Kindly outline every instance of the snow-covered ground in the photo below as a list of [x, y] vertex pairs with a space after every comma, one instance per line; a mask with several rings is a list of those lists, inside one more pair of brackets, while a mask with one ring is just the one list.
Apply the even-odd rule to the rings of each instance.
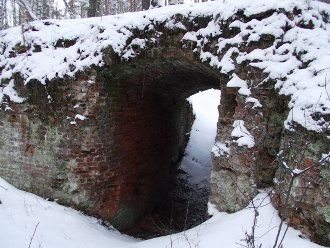
[[[245, 232], [250, 233], [254, 214], [253, 209], [248, 207], [234, 214], [219, 213], [210, 205], [209, 210], [214, 216], [198, 226], [184, 232], [143, 241], [121, 234], [115, 230], [109, 230], [99, 224], [97, 219], [86, 216], [75, 210], [45, 200], [35, 195], [18, 190], [0, 178], [0, 248], [118, 248], [189, 248], [193, 247], [208, 248], [237, 248], [245, 245]], [[193, 96], [189, 100], [194, 104], [196, 117], [188, 147], [186, 152], [187, 158], [195, 157], [199, 162], [195, 163], [196, 167], [185, 168], [189, 173], [196, 174], [204, 170], [200, 167], [202, 163], [209, 163], [209, 154], [214, 141], [217, 118], [216, 106], [219, 102], [220, 92], [216, 90], [209, 90]], [[266, 193], [260, 193], [255, 199], [255, 205], [260, 206], [256, 232], [256, 243], [266, 247], [272, 247], [280, 220], [277, 212], [272, 206]], [[298, 236], [302, 236], [299, 232], [289, 228], [284, 243], [284, 248], [298, 247], [303, 248], [313, 248], [322, 247]], [[213, 109], [208, 107], [213, 104]]]
[[[253, 211], [250, 207], [233, 214], [221, 213], [217, 212], [211, 207], [214, 214], [212, 218], [192, 229], [185, 232], [144, 241], [132, 238], [113, 230], [109, 230], [99, 224], [97, 220], [72, 209], [61, 206], [53, 202], [49, 202], [35, 195], [18, 190], [0, 178], [0, 248], [7, 248], [110, 248], [164, 248], [169, 247], [180, 248], [191, 247], [210, 248], [214, 247], [233, 248], [241, 247], [240, 244], [244, 245], [245, 231], [250, 232], [253, 219]], [[257, 244], [263, 243], [262, 247], [271, 247], [274, 241], [278, 225], [280, 220], [275, 209], [269, 203], [269, 199], [265, 193], [260, 193], [256, 198], [256, 203], [263, 201], [259, 210], [258, 224], [256, 232]], [[299, 237], [299, 232], [289, 228], [284, 243], [284, 248], [298, 247], [303, 248], [314, 248], [321, 247], [305, 239]], [[29, 245], [33, 235], [31, 246]]]

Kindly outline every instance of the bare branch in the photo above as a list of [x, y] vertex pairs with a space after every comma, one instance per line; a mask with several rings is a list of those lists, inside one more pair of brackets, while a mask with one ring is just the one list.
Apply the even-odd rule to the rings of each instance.
[[28, 248], [30, 248], [33, 240], [36, 233], [36, 231], [40, 223], [41, 222], [38, 222], [35, 227], [34, 230], [33, 235], [31, 237], [30, 242]]
[[7, 191], [8, 189], [0, 185], [0, 187]]
[[63, 0], [66, 10], [68, 11], [71, 19], [76, 18], [75, 13], [74, 15], [73, 11], [68, 4], [69, 3], [65, 0]]
[[29, 19], [28, 21], [38, 20], [39, 19], [33, 12], [30, 6], [26, 1], [27, 0], [17, 0], [18, 5], [27, 11], [27, 12]]

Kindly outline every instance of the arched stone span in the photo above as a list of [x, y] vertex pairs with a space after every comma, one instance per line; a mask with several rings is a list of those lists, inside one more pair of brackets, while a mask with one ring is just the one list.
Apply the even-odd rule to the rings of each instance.
[[[79, 74], [76, 79], [56, 80], [49, 82], [45, 87], [36, 82], [31, 82], [25, 87], [18, 77], [17, 89], [20, 94], [28, 97], [27, 101], [17, 106], [14, 113], [3, 115], [3, 130], [9, 134], [17, 133], [18, 139], [9, 139], [4, 149], [8, 149], [6, 156], [1, 157], [18, 166], [22, 172], [12, 181], [14, 173], [12, 165], [2, 167], [2, 176], [13, 182], [17, 186], [82, 210], [88, 213], [109, 221], [120, 230], [130, 227], [144, 215], [166, 199], [172, 170], [176, 167], [183, 154], [194, 117], [191, 107], [186, 98], [195, 93], [211, 88], [220, 88], [219, 72], [207, 64], [199, 62], [191, 52], [181, 49], [169, 51], [163, 50], [157, 53], [150, 53], [148, 58], [141, 58], [135, 61], [114, 63], [110, 66], [105, 66], [91, 69]], [[84, 118], [74, 115], [77, 111], [84, 114]], [[52, 96], [52, 102], [48, 103], [48, 94]], [[8, 158], [12, 153], [16, 156]]]
[[[322, 154], [328, 154], [328, 140], [323, 137], [329, 130], [319, 133], [329, 122], [328, 94], [324, 92], [324, 77], [329, 69], [323, 63], [329, 60], [327, 39], [328, 35], [328, 6], [303, 3], [280, 1], [269, 7], [258, 1], [229, 3], [210, 3], [207, 8], [191, 7], [191, 10], [167, 8], [167, 15], [156, 16], [153, 11], [133, 14], [140, 21], [133, 24], [131, 16], [104, 17], [105, 22], [100, 23], [95, 19], [75, 22], [68, 35], [66, 23], [35, 22], [23, 27], [23, 36], [15, 29], [1, 33], [0, 47], [1, 75], [0, 99], [3, 110], [0, 114], [0, 164], [0, 175], [19, 187], [49, 197], [111, 220], [116, 225], [123, 228], [143, 213], [149, 202], [148, 198], [147, 188], [153, 198], [152, 189], [139, 176], [143, 168], [151, 171], [148, 179], [161, 172], [147, 167], [163, 156], [162, 162], [170, 164], [176, 161], [184, 144], [183, 132], [186, 121], [177, 122], [186, 115], [182, 99], [195, 91], [220, 81], [222, 93], [218, 131], [211, 182], [211, 200], [222, 210], [235, 211], [245, 206], [258, 188], [273, 184], [274, 173], [277, 183], [272, 200], [283, 213], [288, 210], [283, 205], [288, 178], [279, 176], [282, 172], [277, 163], [272, 163], [287, 137], [304, 137], [311, 144], [299, 168], [318, 164]], [[309, 236], [316, 238], [320, 243], [329, 244], [329, 211], [329, 190], [328, 167], [324, 166], [306, 173], [313, 185], [305, 201], [301, 204], [302, 188], [307, 187], [304, 180], [297, 180], [289, 204], [288, 220], [298, 227], [304, 227]], [[240, 137], [232, 136], [233, 129], [241, 123], [254, 140], [254, 146], [238, 145]], [[303, 119], [293, 118], [307, 112], [312, 131], [305, 129]], [[294, 132], [282, 129], [289, 116], [297, 127]], [[49, 56], [51, 63], [47, 63], [40, 69], [36, 62], [41, 55]], [[312, 92], [318, 103], [306, 104], [302, 99]], [[57, 37], [55, 41], [37, 34], [50, 31]], [[165, 144], [171, 144], [178, 136], [180, 141], [174, 147], [167, 145], [162, 154], [158, 151]], [[235, 83], [228, 88], [227, 81], [237, 77], [241, 80], [239, 86]], [[9, 94], [16, 91], [27, 100]], [[294, 161], [289, 159], [288, 164], [293, 168], [297, 167]], [[212, 71], [211, 66], [217, 67], [222, 74]], [[294, 142], [297, 148], [302, 140], [295, 138]], [[35, 73], [43, 84], [32, 79]], [[308, 84], [303, 80], [307, 75], [310, 79]], [[143, 154], [143, 162], [135, 158]], [[297, 205], [302, 209], [298, 214], [295, 210]], [[147, 147], [151, 150], [147, 154], [142, 147]], [[153, 191], [161, 192], [162, 185]], [[132, 207], [133, 202], [144, 202]], [[133, 169], [126, 164], [136, 164]], [[293, 110], [297, 115], [288, 115]], [[164, 127], [156, 130], [156, 126]]]
[[[219, 75], [216, 70], [199, 62], [190, 59], [161, 56], [161, 57], [120, 64], [107, 68], [99, 69], [99, 79], [106, 89], [109, 101], [108, 109], [110, 118], [104, 116], [100, 119], [107, 119], [109, 126], [114, 125], [114, 129], [108, 133], [113, 144], [109, 153], [118, 159], [118, 167], [114, 169], [116, 175], [108, 182], [114, 181], [118, 183], [101, 197], [99, 213], [104, 219], [111, 219], [113, 224], [119, 228], [124, 229], [133, 223], [146, 212], [163, 202], [166, 198], [169, 185], [171, 172], [180, 161], [187, 143], [193, 119], [192, 109], [186, 98], [195, 93], [211, 88], [219, 88]], [[112, 195], [118, 195], [118, 202]]]

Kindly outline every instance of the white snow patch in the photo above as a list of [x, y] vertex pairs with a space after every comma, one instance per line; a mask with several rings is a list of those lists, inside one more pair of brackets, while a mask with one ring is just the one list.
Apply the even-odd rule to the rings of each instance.
[[[113, 229], [109, 230], [99, 224], [97, 219], [86, 216], [75, 210], [45, 200], [35, 195], [18, 190], [0, 178], [0, 217], [1, 221], [0, 232], [0, 247], [9, 248], [15, 248], [28, 247], [35, 228], [39, 222], [30, 248], [44, 247], [49, 248], [79, 248], [89, 248], [93, 247], [102, 248], [125, 248], [164, 248], [173, 247], [188, 248], [196, 245], [201, 248], [216, 248], [220, 247], [237, 248], [239, 243], [244, 245], [245, 232], [250, 233], [253, 221], [254, 212], [251, 206], [233, 214], [218, 212], [213, 205], [209, 205], [209, 211], [213, 216], [202, 224], [185, 232], [143, 241], [126, 236]], [[254, 205], [259, 206], [259, 214], [256, 227], [256, 246], [272, 247], [275, 239], [280, 220], [277, 212], [270, 203], [270, 200], [266, 193], [260, 193], [254, 200]], [[283, 243], [284, 247], [318, 248], [323, 247], [312, 243], [307, 239], [300, 239], [301, 233], [289, 227]], [[286, 230], [285, 223], [282, 230]]]
[[322, 154], [320, 162], [323, 163], [330, 162], [330, 152], [327, 154]]
[[[79, 114], [77, 114], [73, 117], [66, 116], [68, 117], [65, 118], [69, 120], [72, 119], [74, 120], [70, 121], [71, 126], [72, 125], [76, 125], [77, 123], [76, 119], [77, 120], [79, 120], [83, 121], [87, 119], [87, 117], [83, 115]], [[78, 104], [77, 109], [79, 106]]]
[[227, 143], [216, 142], [214, 146], [212, 148], [212, 150], [211, 150], [215, 157], [225, 156], [229, 156], [230, 152], [230, 150], [229, 143], [225, 144]]
[[31, 237], [36, 226], [39, 222], [31, 248], [45, 247], [46, 248], [56, 248], [60, 247], [65, 248], [77, 247], [81, 248], [98, 247], [109, 247], [109, 243], [113, 247], [129, 247], [129, 244], [138, 242], [135, 239], [122, 235], [118, 232], [113, 230], [111, 231], [100, 225], [97, 219], [86, 216], [79, 212], [69, 208], [59, 205], [54, 202], [49, 202], [35, 195], [18, 190], [0, 178], [0, 197], [2, 204], [0, 204], [0, 217], [2, 225], [0, 228], [0, 247], [9, 248], [29, 247]]
[[179, 29], [186, 30], [186, 27], [181, 23], [183, 22], [176, 22], [173, 20], [168, 21], [165, 25], [165, 27], [166, 27], [170, 29], [175, 29], [175, 28]]
[[223, 73], [227, 74], [235, 69], [235, 67], [233, 59], [231, 57], [233, 53], [238, 52], [238, 49], [234, 47], [231, 47], [224, 55], [218, 65], [218, 67], [222, 70], [219, 70]]
[[294, 175], [298, 175], [305, 171], [305, 169], [300, 169], [296, 168], [292, 170], [292, 174]]
[[78, 104], [75, 104], [73, 108], [76, 109], [80, 107], [80, 103], [76, 103]]
[[239, 88], [238, 92], [239, 94], [249, 96], [251, 93], [250, 89], [248, 89], [248, 85], [246, 81], [239, 78], [234, 72], [232, 79], [227, 83], [227, 87], [232, 87]]
[[258, 99], [251, 97], [247, 97], [246, 102], [247, 103], [252, 103], [254, 104], [252, 108], [254, 109], [257, 108], [261, 108], [262, 106], [262, 105], [259, 101]]
[[217, 209], [215, 205], [209, 202], [208, 201], [207, 208], [208, 206], [207, 210], [209, 215], [212, 216], [220, 213]]
[[253, 147], [255, 144], [254, 138], [249, 131], [245, 128], [243, 120], [235, 120], [233, 124], [234, 129], [233, 130], [231, 133], [231, 136], [237, 139], [233, 140], [239, 145], [237, 146], [246, 146], [249, 148]]
[[[2, 100], [4, 95], [8, 96], [9, 97], [11, 101], [19, 103], [21, 103], [25, 101], [25, 98], [20, 97], [14, 88], [14, 80], [10, 80], [9, 84], [3, 88], [2, 92], [0, 94], [0, 100]], [[1, 87], [0, 89], [1, 91]]]
[[76, 114], [75, 117], [75, 119], [84, 120], [88, 119], [86, 118], [88, 117], [78, 114]]

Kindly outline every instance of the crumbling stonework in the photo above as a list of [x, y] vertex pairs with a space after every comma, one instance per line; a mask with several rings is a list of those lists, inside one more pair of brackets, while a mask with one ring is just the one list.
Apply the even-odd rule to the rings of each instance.
[[[222, 94], [219, 115], [217, 142], [221, 144], [225, 144], [228, 149], [224, 150], [221, 156], [213, 156], [213, 169], [211, 177], [211, 193], [210, 200], [218, 206], [220, 210], [234, 212], [247, 205], [256, 194], [257, 189], [274, 186], [271, 196], [275, 207], [279, 209], [281, 216], [292, 226], [300, 230], [309, 237], [321, 244], [329, 245], [329, 199], [330, 195], [329, 188], [329, 162], [319, 160], [322, 154], [327, 154], [330, 145], [326, 135], [328, 131], [326, 129], [320, 133], [311, 132], [297, 125], [293, 131], [285, 130], [283, 124], [288, 111], [287, 104], [287, 98], [278, 96], [273, 89], [260, 87], [252, 92], [252, 96], [260, 100], [262, 107], [253, 108], [253, 103], [246, 105], [246, 96], [239, 94], [235, 88], [229, 88], [222, 84], [221, 90]], [[235, 120], [244, 120], [245, 126], [254, 138], [255, 146], [250, 148], [246, 146], [238, 146], [231, 134]], [[308, 170], [293, 180], [293, 185], [289, 192], [293, 169]], [[291, 169], [285, 169], [278, 158], [279, 154], [285, 154], [285, 164]], [[290, 200], [285, 204], [287, 194]], [[256, 77], [262, 80], [262, 74]]]
[[[163, 201], [166, 195], [171, 172], [180, 160], [183, 155], [192, 123], [192, 108], [185, 99], [193, 93], [213, 87], [218, 87], [218, 79], [214, 70], [203, 65], [189, 60], [171, 58], [159, 60], [155, 57], [147, 61], [143, 60], [116, 66], [92, 69], [81, 74], [74, 80], [68, 79], [61, 81], [50, 82], [45, 86], [31, 83], [27, 88], [19, 84], [15, 86], [20, 95], [28, 99], [22, 104], [8, 103], [12, 110], [1, 113], [1, 165], [0, 172], [2, 177], [22, 189], [33, 192], [46, 198], [55, 199], [60, 203], [71, 206], [110, 221], [116, 227], [123, 230], [135, 223], [144, 213]], [[146, 62], [151, 64], [146, 75]]]
[[[307, 236], [312, 237], [320, 243], [327, 245], [330, 236], [329, 219], [330, 191], [328, 186], [329, 182], [329, 162], [319, 159], [319, 153], [326, 153], [330, 144], [324, 133], [319, 134], [307, 131], [297, 125], [294, 131], [285, 131], [281, 142], [281, 158], [286, 166], [280, 165], [276, 173], [274, 180], [274, 190], [272, 194], [273, 201], [283, 217], [294, 227], [302, 230]], [[294, 169], [299, 169], [298, 172], [292, 171]], [[292, 182], [292, 187], [289, 186]]]
[[[290, 11], [278, 9], [248, 16], [241, 9], [225, 20], [213, 15], [189, 16], [175, 15], [168, 21], [151, 23], [152, 28], [131, 27], [124, 52], [136, 54], [129, 61], [125, 61], [110, 47], [102, 50], [103, 65], [94, 65], [76, 73], [74, 77], [67, 76], [46, 81], [44, 86], [35, 80], [24, 82], [24, 75], [14, 74], [15, 90], [26, 99], [23, 103], [15, 103], [5, 95], [0, 114], [0, 176], [20, 188], [74, 207], [111, 222], [117, 228], [124, 230], [135, 223], [148, 210], [161, 201], [167, 189], [170, 172], [180, 159], [187, 141], [186, 134], [191, 126], [191, 110], [186, 104], [186, 98], [201, 90], [220, 87], [222, 94], [216, 143], [225, 147], [217, 156], [213, 156], [214, 166], [211, 177], [211, 191], [210, 200], [221, 210], [232, 212], [244, 208], [260, 188], [274, 186], [272, 200], [284, 218], [288, 218], [291, 225], [300, 229], [319, 243], [328, 245], [330, 241], [329, 188], [329, 163], [319, 163], [322, 154], [328, 152], [329, 144], [324, 134], [329, 135], [327, 130], [318, 133], [304, 130], [301, 126], [291, 133], [284, 128], [284, 121], [288, 114], [289, 97], [280, 95], [268, 73], [251, 65], [253, 61], [247, 59], [238, 63], [235, 57], [260, 49], [281, 47], [285, 42], [272, 34], [263, 34], [256, 40], [248, 41], [253, 25], [249, 26], [242, 35], [240, 44], [231, 41], [240, 31], [236, 23], [257, 22], [265, 18], [269, 18], [278, 13], [287, 21], [278, 30], [280, 34], [292, 29], [295, 15], [299, 16], [302, 10], [294, 8]], [[291, 157], [286, 161], [290, 168], [304, 169], [316, 164], [303, 176], [295, 179], [288, 204], [284, 204], [292, 174], [285, 171], [277, 159], [280, 150], [296, 152], [303, 146], [300, 141], [309, 141], [299, 163]], [[253, 147], [239, 146], [236, 138], [232, 136], [233, 123], [241, 120], [254, 143]], [[238, 88], [226, 86], [234, 74], [247, 82], [251, 92], [249, 96], [240, 93]], [[215, 59], [220, 63], [226, 55], [235, 69], [219, 72]], [[33, 44], [28, 46], [16, 46], [10, 54], [11, 58], [33, 49]], [[54, 43], [54, 49], [72, 47], [76, 41], [63, 39]], [[201, 35], [210, 23], [220, 28], [214, 33], [207, 33], [207, 39]], [[295, 54], [302, 68], [308, 64], [301, 59], [302, 54]], [[302, 28], [313, 29], [312, 23], [299, 22]], [[293, 146], [285, 150], [288, 135], [292, 141]], [[196, 40], [183, 37], [189, 32], [194, 33]], [[143, 47], [133, 42], [135, 38], [144, 40]], [[229, 40], [221, 50], [218, 42]], [[102, 34], [105, 30], [96, 28], [98, 33]], [[39, 31], [30, 26], [33, 33]], [[43, 52], [41, 48], [34, 52]], [[72, 64], [70, 69], [75, 70]]]

